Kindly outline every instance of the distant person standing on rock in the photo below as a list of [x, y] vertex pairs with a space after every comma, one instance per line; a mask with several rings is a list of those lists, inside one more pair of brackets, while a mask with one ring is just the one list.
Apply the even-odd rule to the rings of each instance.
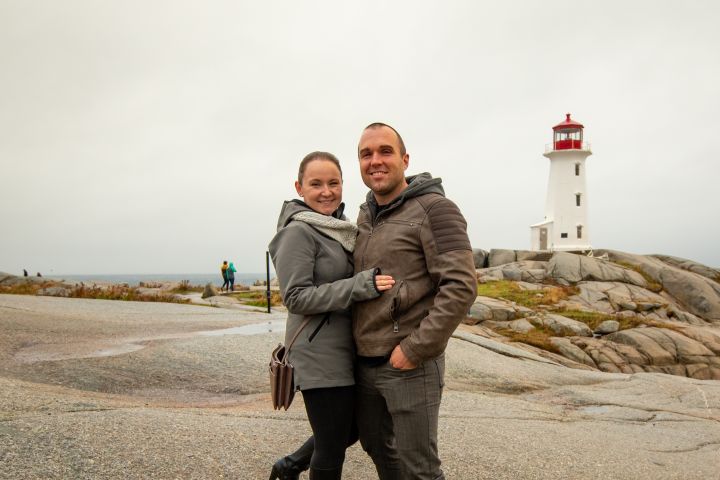
[[355, 394], [354, 351], [350, 308], [353, 304], [378, 297], [394, 285], [393, 277], [379, 274], [379, 270], [371, 266], [353, 275], [352, 255], [358, 228], [344, 217], [342, 198], [342, 174], [339, 162], [335, 156], [326, 152], [312, 152], [301, 161], [295, 188], [302, 200], [295, 199], [284, 203], [278, 220], [277, 233], [269, 245], [283, 300], [289, 312], [285, 339], [286, 345], [302, 325], [305, 318], [311, 319], [290, 349], [289, 360], [294, 367], [294, 385], [301, 391], [313, 435], [298, 451], [279, 460], [273, 465], [270, 480], [297, 480], [301, 472], [310, 467], [310, 478], [314, 480], [336, 480], [341, 478], [346, 447], [356, 439], [354, 413]]
[[227, 276], [227, 280], [229, 287], [229, 291], [234, 291], [235, 274], [236, 270], [234, 266], [233, 262], [230, 262], [228, 267], [226, 271]]
[[221, 270], [221, 274], [223, 279], [223, 283], [221, 287], [221, 291], [225, 290], [229, 284], [227, 273], [228, 268], [229, 268], [227, 259], [222, 263]]

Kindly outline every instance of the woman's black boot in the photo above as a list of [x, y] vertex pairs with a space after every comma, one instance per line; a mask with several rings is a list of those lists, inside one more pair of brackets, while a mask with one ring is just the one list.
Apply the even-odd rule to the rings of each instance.
[[273, 466], [271, 471], [270, 480], [299, 480], [300, 473], [308, 469], [314, 449], [314, 438], [310, 437], [298, 450], [289, 455], [278, 460]]
[[305, 471], [307, 467], [304, 468], [296, 464], [289, 459], [289, 457], [283, 457], [274, 464], [271, 471], [270, 480], [299, 480], [299, 476], [301, 472]]

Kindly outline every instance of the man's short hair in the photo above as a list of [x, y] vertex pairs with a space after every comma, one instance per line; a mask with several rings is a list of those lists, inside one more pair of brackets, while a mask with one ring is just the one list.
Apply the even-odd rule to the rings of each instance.
[[[375, 129], [383, 127], [387, 127], [391, 129], [396, 135], [399, 143], [400, 151], [400, 155], [403, 156], [406, 154], [406, 148], [403, 140], [401, 136], [396, 129], [389, 125], [381, 122], [374, 122], [364, 128], [363, 131], [370, 129]], [[358, 153], [359, 155], [359, 150]]]

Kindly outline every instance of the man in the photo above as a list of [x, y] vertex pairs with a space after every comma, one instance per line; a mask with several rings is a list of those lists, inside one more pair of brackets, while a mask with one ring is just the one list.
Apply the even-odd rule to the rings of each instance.
[[370, 190], [358, 216], [359, 233], [354, 254], [355, 272], [376, 266], [396, 279], [395, 287], [376, 299], [355, 304], [353, 308], [353, 332], [358, 352], [357, 383], [357, 420], [362, 446], [372, 458], [381, 479], [444, 479], [437, 448], [438, 416], [444, 378], [444, 351], [450, 336], [469, 309], [476, 296], [476, 277], [471, 247], [466, 231], [466, 222], [456, 205], [445, 197], [440, 178], [434, 179], [427, 173], [405, 178], [409, 157], [401, 136], [389, 125], [374, 122], [363, 131], [358, 148], [359, 164], [363, 180]]

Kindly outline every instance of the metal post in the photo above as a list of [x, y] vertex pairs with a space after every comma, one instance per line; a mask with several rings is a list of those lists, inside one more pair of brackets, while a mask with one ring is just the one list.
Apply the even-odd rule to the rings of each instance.
[[270, 252], [266, 251], [266, 286], [267, 308], [267, 312], [271, 314], [271, 301], [270, 278], [270, 266], [269, 253]]

